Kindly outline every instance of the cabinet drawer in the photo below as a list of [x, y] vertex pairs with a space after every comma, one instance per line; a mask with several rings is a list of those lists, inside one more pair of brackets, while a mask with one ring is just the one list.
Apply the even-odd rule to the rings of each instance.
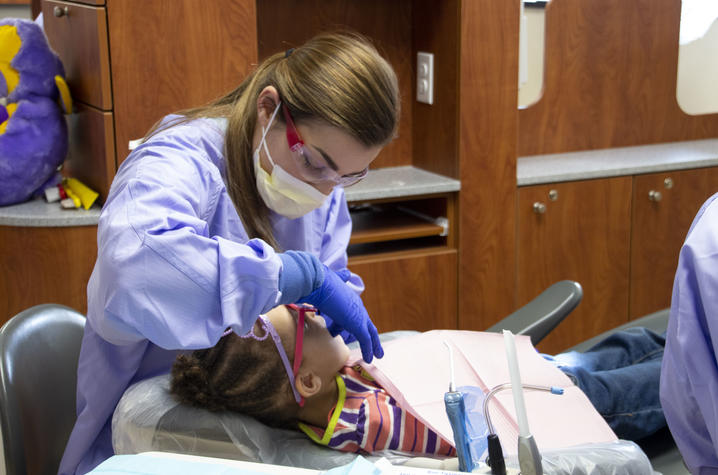
[[[57, 52], [65, 68], [67, 79], [74, 101], [80, 101], [103, 110], [112, 110], [112, 105], [106, 9], [101, 7], [88, 6], [76, 3], [47, 0], [42, 5], [45, 32], [53, 49]], [[61, 10], [62, 16], [54, 16], [55, 6]]]
[[366, 287], [362, 299], [373, 321], [380, 332], [399, 330], [414, 330], [425, 331], [438, 328], [457, 329], [457, 251], [444, 247], [411, 252], [349, 258], [349, 268], [362, 277]]
[[68, 157], [65, 163], [67, 174], [77, 178], [100, 194], [100, 201], [105, 199], [116, 170], [114, 137], [113, 114], [77, 103], [75, 109], [69, 117], [69, 148]]

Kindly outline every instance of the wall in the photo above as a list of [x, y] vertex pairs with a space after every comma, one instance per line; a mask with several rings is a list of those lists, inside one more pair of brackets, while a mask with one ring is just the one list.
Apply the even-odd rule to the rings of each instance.
[[524, 8], [524, 15], [526, 18], [526, 29], [528, 38], [527, 42], [528, 46], [528, 73], [527, 82], [519, 86], [519, 91], [518, 100], [519, 108], [527, 107], [539, 100], [541, 96], [543, 87], [544, 56], [545, 12], [544, 8]]
[[677, 98], [679, 105], [687, 114], [702, 114], [718, 112], [718, 60], [718, 22], [714, 22], [710, 29], [701, 39], [679, 46]]
[[31, 19], [31, 10], [30, 5], [0, 5], [0, 19], [9, 18], [16, 18]]

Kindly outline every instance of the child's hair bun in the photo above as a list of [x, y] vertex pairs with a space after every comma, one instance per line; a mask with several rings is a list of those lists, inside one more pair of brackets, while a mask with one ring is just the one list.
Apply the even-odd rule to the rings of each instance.
[[225, 408], [218, 407], [216, 399], [210, 387], [208, 375], [206, 369], [201, 365], [199, 360], [194, 355], [179, 355], [174, 362], [171, 372], [171, 381], [170, 392], [175, 395], [184, 403], [213, 410], [221, 410]]

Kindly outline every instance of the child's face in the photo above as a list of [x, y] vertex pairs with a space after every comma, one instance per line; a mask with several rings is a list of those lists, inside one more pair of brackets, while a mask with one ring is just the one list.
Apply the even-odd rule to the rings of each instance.
[[[344, 366], [351, 352], [340, 336], [332, 337], [327, 329], [323, 317], [308, 311], [305, 315], [302, 361], [301, 368], [305, 368], [305, 364], [319, 374], [331, 378]], [[289, 358], [293, 358], [296, 338], [298, 312], [285, 306], [278, 306], [266, 314], [278, 333], [285, 346], [291, 349], [288, 353]]]

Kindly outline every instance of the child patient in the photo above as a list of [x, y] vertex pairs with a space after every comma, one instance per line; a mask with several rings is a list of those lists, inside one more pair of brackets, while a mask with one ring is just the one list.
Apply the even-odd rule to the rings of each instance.
[[340, 336], [332, 337], [326, 328], [324, 320], [310, 308], [290, 305], [277, 307], [258, 319], [251, 333], [241, 336], [228, 331], [213, 348], [178, 356], [171, 373], [171, 390], [182, 402], [216, 411], [233, 411], [254, 417], [261, 422], [274, 427], [300, 429], [315, 442], [341, 451], [372, 453], [384, 450], [391, 450], [415, 454], [456, 456], [451, 445], [398, 405], [394, 399], [358, 366], [345, 366], [350, 351]]
[[[386, 450], [428, 455], [454, 455], [454, 450], [447, 441], [398, 406], [395, 400], [359, 366], [346, 366], [349, 350], [340, 336], [331, 337], [322, 318], [307, 307], [289, 306], [276, 308], [259, 318], [248, 335], [239, 336], [228, 330], [213, 348], [178, 356], [171, 373], [171, 390], [182, 402], [216, 411], [233, 411], [251, 416], [269, 426], [301, 430], [317, 443], [342, 451], [371, 453]], [[659, 401], [658, 386], [664, 338], [644, 328], [633, 328], [612, 334], [584, 353], [571, 352], [545, 358], [553, 361], [582, 390], [620, 439], [640, 440], [665, 426], [665, 418]]]

